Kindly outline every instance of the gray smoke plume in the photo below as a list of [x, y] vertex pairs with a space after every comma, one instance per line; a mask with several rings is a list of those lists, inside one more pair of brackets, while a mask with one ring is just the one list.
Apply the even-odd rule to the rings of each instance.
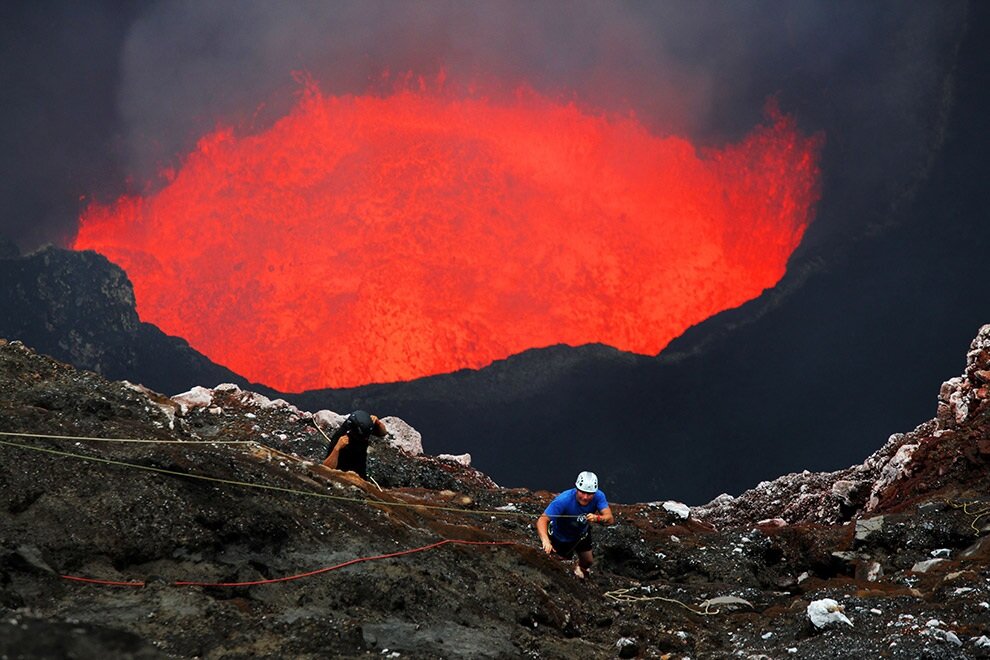
[[[7, 151], [6, 171], [17, 171], [16, 184], [5, 183], [0, 201], [18, 217], [5, 219], [5, 229], [22, 247], [69, 238], [81, 195], [114, 196], [126, 185], [143, 192], [162, 167], [177, 166], [201, 136], [223, 123], [243, 133], [261, 130], [289, 109], [300, 86], [293, 73], [305, 72], [328, 94], [364, 93], [409, 72], [431, 78], [443, 69], [450, 85], [514, 88], [522, 83], [553, 97], [571, 100], [592, 111], [633, 112], [653, 131], [686, 135], [702, 146], [737, 140], [761, 120], [766, 99], [775, 97], [784, 111], [796, 116], [805, 132], [826, 132], [826, 185], [838, 184], [843, 197], [881, 194], [885, 204], [914, 177], [921, 176], [938, 140], [951, 92], [952, 59], [966, 24], [966, 2], [843, 3], [783, 1], [550, 2], [340, 1], [193, 0], [126, 4], [122, 13], [109, 1], [85, 12], [63, 4], [16, 12], [5, 31], [35, 31], [23, 39], [41, 39], [45, 47], [18, 46], [2, 66], [22, 83], [11, 102], [22, 111], [7, 137], [17, 149]], [[19, 59], [30, 58], [30, 74], [13, 73]], [[39, 107], [51, 116], [48, 129], [37, 125]], [[29, 74], [45, 89], [24, 89]], [[82, 134], [75, 149], [63, 136]], [[52, 35], [50, 13], [61, 27]], [[834, 219], [819, 224], [840, 225], [845, 221]]]

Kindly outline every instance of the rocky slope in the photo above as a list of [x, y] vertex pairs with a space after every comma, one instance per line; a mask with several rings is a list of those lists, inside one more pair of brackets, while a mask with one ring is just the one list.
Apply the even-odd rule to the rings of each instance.
[[[67, 366], [11, 341], [0, 348], [0, 657], [244, 657], [248, 656], [454, 658], [572, 657], [763, 658], [990, 658], [990, 398], [990, 325], [973, 342], [964, 374], [942, 386], [936, 419], [890, 441], [861, 465], [829, 474], [797, 473], [694, 509], [671, 503], [614, 504], [618, 525], [596, 531], [597, 568], [588, 582], [573, 577], [567, 564], [540, 553], [532, 524], [553, 493], [501, 488], [462, 461], [420, 454], [431, 443], [399, 418], [387, 418], [389, 436], [372, 446], [368, 468], [378, 485], [317, 466], [327, 443], [314, 423], [332, 428], [341, 418], [328, 410], [310, 413], [230, 385], [210, 390], [199, 388], [173, 398]], [[96, 438], [137, 439], [156, 442], [107, 442]]]
[[78, 368], [94, 370], [108, 377], [137, 379], [159, 391], [174, 393], [202, 383], [231, 382], [264, 390], [192, 349], [184, 339], [165, 335], [156, 326], [141, 322], [136, 311], [133, 288], [125, 272], [101, 255], [91, 252], [75, 252], [49, 247], [22, 257], [13, 245], [0, 242], [0, 277], [5, 285], [0, 290], [0, 336], [28, 341], [35, 349], [68, 362]]

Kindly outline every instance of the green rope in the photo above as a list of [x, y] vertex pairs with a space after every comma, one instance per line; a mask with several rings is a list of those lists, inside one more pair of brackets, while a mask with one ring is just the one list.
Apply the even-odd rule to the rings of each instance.
[[83, 441], [134, 443], [165, 444], [257, 444], [253, 441], [211, 440], [168, 440], [146, 439], [114, 438], [106, 438], [62, 435], [50, 435], [34, 433], [18, 432], [0, 432], [1, 436], [26, 437], [30, 437], [50, 439], [61, 439]]
[[218, 483], [287, 493], [369, 505], [418, 508], [447, 511], [469, 514], [500, 515], [507, 516], [530, 516], [531, 514], [520, 512], [489, 510], [471, 510], [453, 507], [402, 502], [389, 502], [347, 497], [261, 484], [225, 479], [175, 471], [166, 469], [62, 451], [0, 440], [0, 444], [38, 452], [142, 470], [157, 473]]

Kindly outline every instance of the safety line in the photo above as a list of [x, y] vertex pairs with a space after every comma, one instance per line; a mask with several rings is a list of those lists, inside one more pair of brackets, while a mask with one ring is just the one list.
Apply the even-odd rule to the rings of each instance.
[[372, 506], [405, 507], [473, 514], [531, 517], [533, 515], [525, 512], [489, 510], [472, 510], [454, 507], [447, 507], [409, 502], [391, 502], [334, 495], [323, 493], [225, 479], [175, 471], [166, 469], [91, 456], [87, 456], [63, 451], [0, 440], [0, 445], [4, 445], [61, 456], [137, 469], [157, 473], [212, 482], [321, 498], [355, 503]]
[[976, 523], [985, 516], [990, 515], [990, 506], [985, 506], [981, 510], [970, 511], [969, 507], [976, 504], [985, 505], [986, 501], [954, 502], [947, 500], [943, 500], [950, 506], [956, 509], [962, 509], [965, 515], [975, 516], [969, 524], [976, 534], [982, 533]]
[[142, 439], [118, 438], [106, 438], [62, 435], [50, 435], [34, 433], [20, 432], [0, 432], [1, 436], [27, 437], [89, 441], [108, 442], [135, 443], [160, 444], [188, 444], [192, 445], [201, 444], [258, 444], [254, 441], [212, 440], [164, 440]]
[[617, 603], [631, 603], [653, 601], [661, 601], [676, 604], [695, 614], [703, 616], [712, 616], [721, 613], [718, 609], [712, 610], [709, 605], [705, 605], [703, 610], [692, 607], [679, 600], [671, 598], [659, 596], [647, 596], [633, 595], [632, 592], [640, 587], [631, 587], [633, 588], [618, 589], [604, 593], [603, 596], [607, 599]]
[[[276, 578], [252, 581], [236, 582], [221, 582], [175, 581], [168, 585], [178, 587], [187, 586], [210, 587], [247, 587], [286, 582], [306, 578], [336, 570], [349, 566], [360, 563], [403, 556], [438, 548], [447, 544], [481, 546], [492, 546], [523, 545], [513, 541], [474, 541], [454, 539], [446, 539], [432, 544], [402, 551], [374, 556], [357, 558], [338, 564], [303, 573]], [[68, 575], [60, 575], [63, 579], [97, 585], [110, 586], [145, 587], [147, 582], [139, 581], [112, 581]]]

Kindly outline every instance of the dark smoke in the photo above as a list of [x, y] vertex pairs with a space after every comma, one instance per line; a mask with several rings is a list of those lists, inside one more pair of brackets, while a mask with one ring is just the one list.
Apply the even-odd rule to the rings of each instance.
[[0, 170], [0, 233], [26, 251], [47, 243], [64, 244], [74, 236], [82, 196], [101, 191], [109, 195], [121, 190], [126, 173], [122, 165], [119, 137], [122, 126], [117, 114], [117, 93], [120, 83], [120, 47], [134, 17], [133, 2], [101, 0], [83, 3], [52, 2], [4, 2], [0, 8]]
[[[593, 2], [437, 2], [230, 2], [166, 2], [151, 8], [132, 27], [124, 51], [120, 106], [128, 143], [128, 170], [141, 181], [150, 180], [162, 163], [176, 163], [199, 136], [224, 121], [251, 131], [285, 111], [297, 86], [290, 72], [307, 71], [329, 93], [364, 93], [387, 72], [397, 76], [409, 71], [431, 77], [443, 67], [451, 81], [469, 85], [496, 80], [511, 88], [521, 83], [606, 111], [634, 112], [656, 131], [689, 135], [704, 145], [737, 139], [760, 121], [767, 97], [776, 96], [785, 111], [795, 113], [807, 131], [826, 131], [829, 151], [846, 197], [883, 197], [876, 214], [919, 175], [938, 144], [947, 80], [966, 14], [963, 2], [935, 3], [709, 2], [615, 3]], [[866, 220], [862, 217], [851, 220], [828, 219], [844, 233]]]
[[[200, 136], [223, 122], [243, 131], [259, 130], [288, 110], [299, 87], [292, 72], [308, 72], [327, 93], [362, 93], [381, 84], [383, 75], [421, 74], [429, 78], [445, 69], [449, 85], [483, 85], [485, 93], [506, 92], [521, 83], [602, 111], [634, 112], [655, 131], [688, 135], [703, 145], [735, 140], [760, 120], [767, 98], [772, 96], [810, 132], [824, 129], [828, 138], [826, 162], [842, 163], [825, 174], [850, 187], [844, 196], [880, 195], [879, 214], [920, 175], [939, 142], [940, 116], [952, 94], [947, 78], [967, 14], [965, 2], [837, 3], [811, 2], [500, 2], [496, 3], [297, 0], [290, 3], [224, 0], [213, 2], [120, 2], [27, 4], [5, 8], [3, 77], [6, 178], [0, 189], [5, 231], [24, 249], [70, 239], [83, 194], [113, 198], [126, 182], [138, 193], [155, 182], [162, 167], [176, 167]], [[885, 221], [839, 213], [812, 229], [807, 241]]]

